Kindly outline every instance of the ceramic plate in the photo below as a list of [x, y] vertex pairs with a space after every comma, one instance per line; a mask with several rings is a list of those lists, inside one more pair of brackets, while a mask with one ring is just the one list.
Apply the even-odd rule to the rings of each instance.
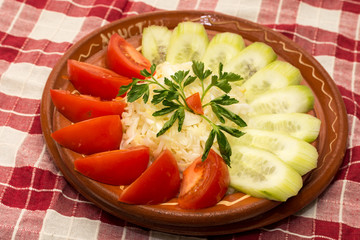
[[[73, 185], [81, 194], [104, 210], [118, 217], [141, 226], [156, 230], [172, 233], [195, 235], [215, 235], [241, 232], [264, 226], [280, 220], [300, 210], [312, 201], [326, 188], [333, 178], [342, 162], [346, 147], [347, 133], [347, 122], [345, 109], [342, 99], [334, 82], [323, 68], [315, 59], [286, 37], [263, 26], [238, 18], [212, 12], [184, 11], [168, 11], [166, 12], [154, 12], [126, 18], [116, 21], [96, 30], [72, 46], [57, 63], [49, 77], [44, 90], [41, 105], [41, 121], [43, 133], [49, 150], [55, 163], [69, 183]], [[140, 46], [142, 28], [151, 25], [164, 25], [172, 29], [181, 21], [191, 21], [203, 23], [210, 37], [219, 32], [233, 32], [242, 35], [247, 43], [261, 41], [271, 46], [281, 59], [286, 61], [299, 68], [304, 79], [302, 83], [308, 85], [312, 90], [315, 96], [315, 107], [312, 113], [322, 120], [320, 134], [315, 144], [319, 153], [318, 167], [307, 176], [304, 182], [304, 186], [298, 195], [283, 203], [250, 197], [240, 193], [228, 195], [216, 206], [195, 211], [183, 210], [178, 207], [175, 199], [164, 204], [144, 206], [140, 205], [127, 205], [117, 201], [117, 196], [121, 190], [116, 186], [105, 185], [89, 179], [74, 171], [73, 161], [79, 155], [69, 150], [63, 148], [54, 142], [49, 135], [54, 131], [71, 123], [55, 110], [50, 97], [49, 89], [67, 89], [72, 91], [73, 87], [66, 78], [67, 68], [66, 64], [68, 59], [74, 59], [89, 62], [100, 65], [105, 65], [104, 56], [104, 51], [111, 35], [116, 31], [135, 46]]]

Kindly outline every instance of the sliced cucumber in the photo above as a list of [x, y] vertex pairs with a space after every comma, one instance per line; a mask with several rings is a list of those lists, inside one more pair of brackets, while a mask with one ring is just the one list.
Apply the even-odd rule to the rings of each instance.
[[229, 63], [224, 66], [224, 72], [231, 72], [236, 73], [242, 76], [246, 80], [252, 76], [256, 72], [270, 63], [276, 60], [277, 56], [271, 47], [261, 42], [254, 42], [243, 50], [237, 55], [229, 61]]
[[166, 55], [171, 36], [171, 32], [167, 27], [163, 26], [158, 26], [152, 25], [148, 27], [147, 27], [143, 30], [142, 43], [142, 53], [152, 64], [156, 64], [157, 65], [165, 61], [166, 59]]
[[310, 88], [304, 85], [294, 85], [276, 89], [270, 90], [258, 96], [252, 101], [249, 104], [252, 109], [251, 115], [264, 114], [287, 113], [297, 112], [304, 113], [309, 111], [313, 109], [314, 103], [314, 96]]
[[290, 197], [297, 195], [302, 186], [302, 178], [297, 172], [282, 161], [272, 153], [256, 148], [237, 144], [233, 149], [231, 168], [229, 168], [230, 178], [230, 185], [237, 190], [255, 197], [264, 198], [277, 201], [285, 201]]
[[169, 63], [175, 64], [182, 63], [194, 60], [200, 61], [204, 54], [208, 45], [209, 41], [207, 33], [203, 25], [199, 23], [189, 22], [182, 22], [173, 30], [168, 48], [166, 59]]
[[303, 113], [285, 113], [281, 114], [269, 114], [253, 116], [247, 120], [247, 124], [249, 128], [253, 128], [265, 130], [281, 132], [286, 133], [292, 136], [303, 140], [308, 142], [312, 142], [318, 137], [320, 129], [321, 121], [317, 118], [311, 115]]
[[248, 101], [250, 101], [257, 97], [256, 96], [265, 92], [269, 90], [274, 89], [280, 88], [291, 85], [298, 85], [302, 79], [300, 71], [295, 67], [289, 63], [280, 60], [276, 60], [258, 71], [242, 85], [246, 88], [245, 97]]
[[282, 133], [263, 130], [253, 129], [242, 129], [246, 133], [242, 137], [235, 139], [232, 138], [231, 141], [233, 147], [239, 144], [243, 144], [269, 151], [277, 156], [301, 175], [305, 174], [317, 166], [318, 153], [315, 147], [307, 142], [290, 136]]
[[238, 54], [245, 48], [245, 44], [243, 38], [239, 35], [234, 33], [226, 32], [222, 33], [216, 34], [210, 42], [207, 48], [202, 60], [206, 68], [211, 70], [215, 73], [218, 73], [219, 65], [220, 61], [225, 66], [229, 61], [231, 59]]

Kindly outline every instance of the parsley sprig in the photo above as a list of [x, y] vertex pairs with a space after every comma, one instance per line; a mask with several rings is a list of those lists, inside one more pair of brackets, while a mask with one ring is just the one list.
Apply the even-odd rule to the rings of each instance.
[[[220, 152], [226, 164], [230, 166], [230, 158], [232, 154], [231, 147], [224, 133], [230, 134], [235, 137], [241, 137], [244, 133], [236, 128], [224, 125], [226, 119], [234, 123], [241, 128], [247, 126], [242, 118], [225, 107], [239, 102], [237, 100], [227, 95], [232, 89], [230, 82], [243, 80], [240, 76], [234, 73], [223, 72], [223, 64], [219, 63], [219, 75], [211, 75], [211, 80], [206, 87], [207, 78], [212, 74], [212, 70], [205, 70], [202, 62], [193, 61], [192, 69], [195, 76], [189, 75], [189, 71], [180, 70], [170, 76], [171, 79], [165, 77], [162, 85], [154, 76], [156, 65], [151, 65], [150, 72], [145, 69], [140, 72], [146, 79], [140, 79], [134, 78], [131, 84], [120, 87], [118, 97], [127, 92], [127, 102], [133, 102], [142, 97], [145, 104], [149, 100], [150, 92], [149, 85], [154, 84], [160, 87], [153, 90], [153, 97], [150, 102], [155, 105], [162, 103], [164, 107], [151, 115], [156, 116], [162, 116], [173, 112], [172, 116], [163, 126], [157, 134], [157, 138], [163, 134], [175, 124], [176, 120], [178, 121], [178, 131], [181, 132], [185, 117], [185, 110], [193, 112], [187, 105], [184, 89], [197, 79], [200, 80], [202, 89], [201, 100], [203, 108], [210, 106], [215, 115], [219, 120], [221, 124], [216, 124], [204, 115], [199, 115], [209, 123], [212, 128], [206, 141], [202, 158], [203, 162], [207, 157], [216, 137]], [[204, 97], [212, 87], [216, 87], [222, 90], [224, 94], [204, 104]]]

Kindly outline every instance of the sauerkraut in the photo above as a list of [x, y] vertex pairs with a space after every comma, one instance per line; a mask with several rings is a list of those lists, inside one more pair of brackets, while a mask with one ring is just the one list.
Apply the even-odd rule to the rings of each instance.
[[[145, 104], [141, 98], [132, 103], [128, 103], [122, 118], [124, 133], [121, 148], [127, 148], [139, 145], [145, 145], [149, 147], [152, 159], [156, 158], [166, 147], [174, 154], [181, 172], [196, 159], [202, 155], [205, 143], [212, 128], [201, 116], [185, 111], [185, 119], [182, 130], [178, 133], [177, 122], [168, 130], [162, 135], [158, 137], [156, 135], [173, 113], [156, 117], [152, 116], [153, 113], [163, 108], [163, 104], [154, 105], [150, 103], [153, 94], [152, 91], [159, 86], [154, 85], [150, 85], [150, 100]], [[160, 83], [164, 83], [164, 77], [171, 79], [171, 75], [180, 70], [190, 70], [190, 74], [194, 75], [191, 70], [192, 62], [174, 65], [166, 62], [157, 66], [155, 77]], [[245, 119], [249, 109], [248, 105], [244, 102], [244, 88], [233, 83], [232, 90], [228, 95], [237, 99], [239, 103], [230, 106], [231, 111]], [[185, 95], [189, 96], [197, 92], [202, 93], [201, 82], [198, 80], [185, 88]], [[216, 97], [223, 95], [225, 93], [213, 86], [207, 94], [203, 101], [204, 104]], [[219, 122], [210, 107], [204, 107], [204, 113], [209, 119], [215, 123]], [[218, 153], [218, 147], [215, 140], [212, 148]], [[231, 125], [231, 121], [227, 121], [226, 125]]]

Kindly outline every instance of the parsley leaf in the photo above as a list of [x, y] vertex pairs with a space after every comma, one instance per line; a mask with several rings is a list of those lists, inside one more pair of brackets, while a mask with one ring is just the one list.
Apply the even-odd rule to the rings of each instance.
[[161, 116], [172, 112], [177, 109], [179, 108], [176, 106], [170, 106], [172, 107], [167, 107], [160, 110], [156, 111], [151, 115], [153, 116]]
[[127, 97], [127, 101], [129, 102], [133, 102], [142, 97], [143, 95], [144, 97], [144, 101], [146, 104], [149, 94], [149, 88], [148, 84], [141, 84], [137, 85], [133, 85], [130, 91], [128, 92]]
[[203, 62], [193, 61], [192, 68], [193, 71], [196, 76], [202, 81], [207, 78], [207, 77], [211, 75], [212, 72], [213, 71], [209, 70], [204, 71], [204, 64]]
[[196, 79], [196, 77], [194, 76], [188, 76], [183, 85], [184, 87], [189, 85], [195, 81]]
[[230, 92], [232, 88], [230, 84], [229, 84], [227, 80], [223, 79], [224, 80], [219, 80], [213, 85], [217, 87], [226, 93], [229, 93]]
[[238, 137], [236, 138], [243, 136], [245, 133], [235, 128], [230, 127], [222, 125], [217, 125], [220, 129], [235, 137]]
[[215, 128], [214, 130], [213, 128], [210, 132], [210, 133], [206, 142], [205, 141], [205, 145], [204, 149], [205, 149], [202, 156], [202, 161], [205, 161], [212, 146], [215, 138], [216, 132]]
[[178, 132], [180, 132], [182, 128], [185, 118], [185, 112], [184, 108], [179, 108], [178, 113]]
[[229, 96], [225, 94], [212, 100], [211, 101], [211, 102], [221, 105], [230, 105], [235, 104], [239, 102], [237, 99], [233, 98], [232, 98]]
[[153, 99], [152, 98], [151, 103], [155, 105], [158, 104], [164, 100], [168, 95], [169, 91], [167, 90], [162, 90], [164, 89], [158, 90], [156, 89], [152, 91], [154, 92]]
[[137, 83], [137, 80], [135, 79], [133, 79], [133, 82], [129, 83], [131, 84], [121, 86], [117, 95], [117, 96], [121, 96], [127, 92], [131, 87]]
[[181, 83], [187, 75], [188, 75], [190, 71], [188, 70], [189, 71], [184, 72], [186, 71], [178, 71], [173, 75], [171, 77], [176, 83], [180, 85]]
[[216, 134], [216, 136], [219, 147], [220, 152], [222, 157], [226, 164], [230, 167], [230, 158], [232, 154], [231, 146], [230, 145], [226, 137], [223, 132], [219, 131], [217, 131]]
[[179, 113], [178, 109], [171, 117], [167, 122], [165, 122], [164, 126], [162, 128], [157, 134], [156, 136], [158, 137], [164, 134], [168, 129], [172, 127], [172, 126], [178, 118]]
[[218, 106], [217, 104], [211, 104], [211, 106], [212, 110], [218, 119], [221, 123], [225, 123], [225, 120], [219, 112], [217, 105]]
[[235, 114], [229, 110], [217, 104], [216, 103], [216, 108], [219, 114], [223, 116], [236, 124], [240, 127], [246, 127], [247, 125], [245, 121], [239, 116]]

